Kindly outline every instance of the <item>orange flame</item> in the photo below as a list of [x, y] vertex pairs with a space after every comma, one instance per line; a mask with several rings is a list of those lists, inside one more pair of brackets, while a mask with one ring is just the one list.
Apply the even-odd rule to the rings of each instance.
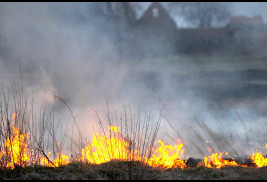
[[[214, 167], [219, 168], [227, 166], [238, 166], [238, 164], [234, 161], [234, 157], [233, 159], [232, 157], [233, 161], [225, 160], [222, 158], [223, 154], [224, 153], [220, 153], [220, 155], [216, 154], [218, 153], [214, 153], [208, 158], [209, 157], [204, 157], [204, 165], [205, 167], [212, 168]], [[200, 163], [199, 166], [202, 165], [203, 165], [203, 163]], [[228, 155], [228, 153], [224, 154], [227, 155]]]
[[110, 131], [113, 131], [118, 134], [118, 127], [113, 126], [109, 126]]
[[181, 160], [184, 151], [182, 148], [183, 144], [176, 145], [172, 146], [170, 145], [166, 145], [159, 139], [160, 146], [156, 150], [156, 154], [152, 154], [152, 157], [148, 159], [140, 155], [140, 151], [136, 150], [131, 152], [131, 144], [125, 139], [120, 136], [118, 132], [118, 127], [110, 126], [110, 132], [114, 131], [114, 136], [109, 138], [106, 137], [97, 133], [94, 134], [92, 142], [87, 141], [87, 146], [82, 149], [82, 155], [79, 160], [88, 162], [94, 164], [99, 164], [103, 163], [108, 162], [115, 159], [125, 161], [133, 160], [146, 162], [149, 165], [155, 167], [161, 167], [165, 168], [178, 167], [184, 168], [186, 166], [185, 161]]
[[152, 154], [152, 159], [151, 157], [148, 161], [148, 164], [153, 167], [172, 168], [178, 167], [183, 169], [184, 168], [186, 167], [186, 161], [185, 161], [181, 159], [184, 152], [183, 148], [182, 150], [183, 144], [181, 143], [182, 144], [171, 146], [173, 145], [165, 145], [161, 140], [157, 141], [161, 144], [156, 150], [156, 154]]
[[12, 138], [8, 138], [5, 143], [4, 146], [6, 149], [6, 151], [2, 151], [1, 154], [2, 154], [1, 156], [2, 158], [3, 154], [6, 154], [7, 160], [5, 167], [9, 168], [14, 169], [15, 165], [24, 166], [30, 159], [26, 153], [27, 153], [27, 147], [26, 142], [25, 144], [27, 138], [27, 134], [20, 134], [20, 133], [19, 129], [14, 126], [13, 129], [13, 133], [11, 137]]
[[256, 154], [253, 153], [251, 157], [248, 158], [250, 158], [254, 161], [252, 163], [256, 164], [256, 166], [260, 168], [261, 167], [267, 166], [267, 158], [264, 157], [261, 153], [257, 152]]
[[[146, 157], [137, 150], [133, 150], [133, 144], [128, 140], [121, 136], [119, 132], [119, 128], [114, 126], [109, 126], [110, 133], [104, 136], [98, 133], [94, 133], [93, 138], [91, 142], [87, 141], [87, 146], [82, 149], [81, 156], [78, 160], [87, 162], [93, 164], [99, 164], [111, 161], [112, 160], [129, 161], [133, 160], [143, 162], [152, 167], [169, 168], [179, 168], [183, 169], [186, 168], [186, 161], [181, 159], [184, 152], [182, 140], [178, 139], [177, 141], [178, 145], [167, 145], [161, 140], [158, 141], [159, 145], [149, 158]], [[16, 165], [24, 167], [29, 164], [30, 159], [28, 155], [27, 140], [28, 135], [20, 132], [20, 131], [15, 125], [13, 128], [11, 137], [6, 140], [3, 146], [4, 150], [0, 151], [0, 159], [4, 167], [14, 169]], [[219, 153], [214, 153], [208, 157], [204, 157], [204, 161], [197, 166], [203, 165], [209, 168], [221, 168], [227, 166], [237, 166], [248, 167], [246, 166], [237, 164], [233, 157], [232, 160], [226, 160], [221, 157], [228, 155], [228, 152], [217, 154]], [[52, 153], [50, 151], [46, 157], [40, 157], [41, 165], [49, 167], [57, 167], [71, 163], [68, 156], [62, 154], [60, 150], [59, 150], [55, 159], [50, 161], [49, 155]], [[258, 153], [254, 153], [249, 157], [258, 169], [267, 165], [267, 159], [261, 153], [256, 151]], [[17, 114], [13, 112], [11, 121], [17, 118]], [[208, 147], [208, 151], [212, 151], [212, 148]], [[265, 147], [267, 150], [267, 143], [265, 143]], [[55, 145], [60, 146], [60, 142]], [[32, 164], [37, 162], [32, 160]], [[205, 142], [210, 143], [210, 140]]]
[[[46, 157], [42, 157], [40, 160], [42, 165], [48, 167], [57, 167], [69, 164], [70, 163], [69, 158], [65, 155], [60, 154], [62, 153], [58, 153], [56, 159], [50, 162]], [[47, 156], [49, 159], [49, 155], [52, 153], [50, 152], [48, 152]]]
[[86, 147], [82, 149], [82, 155], [80, 159], [80, 160], [90, 162], [88, 163], [99, 164], [104, 163], [115, 159], [122, 160], [126, 160], [130, 157], [128, 155], [130, 151], [129, 148], [130, 144], [125, 140], [121, 138], [118, 134], [118, 128], [111, 125], [110, 130], [115, 132], [115, 136], [110, 138], [108, 138], [97, 133], [94, 134], [92, 142], [87, 141], [87, 145]]
[[[21, 134], [19, 130], [16, 126], [13, 126], [13, 129], [11, 137], [6, 140], [4, 144], [3, 151], [0, 151], [0, 158], [2, 161], [3, 167], [8, 168], [14, 169], [16, 165], [24, 167], [30, 162], [30, 159], [28, 155], [27, 156], [28, 151], [27, 144], [26, 145], [28, 135], [26, 134]], [[63, 165], [65, 165], [69, 163], [69, 159], [67, 156], [63, 155], [60, 153], [58, 153], [57, 158], [53, 161], [54, 165], [49, 162], [47, 158], [43, 157], [44, 158], [40, 158], [41, 164], [45, 166], [56, 167]], [[12, 115], [11, 121], [12, 120], [16, 119], [17, 115], [18, 114], [14, 113]], [[32, 161], [33, 164], [37, 162], [33, 161]], [[49, 155], [51, 152], [47, 154]]]

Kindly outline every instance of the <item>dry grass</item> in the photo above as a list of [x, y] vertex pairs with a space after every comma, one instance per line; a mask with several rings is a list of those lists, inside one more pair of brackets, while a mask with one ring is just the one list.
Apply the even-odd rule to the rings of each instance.
[[[28, 99], [27, 95], [22, 83], [13, 82], [11, 85], [6, 87], [1, 84], [0, 111], [0, 141], [1, 151], [5, 151], [0, 161], [0, 178], [9, 179], [31, 179], [35, 178], [50, 179], [155, 179], [254, 179], [266, 179], [265, 168], [258, 169], [250, 168], [235, 168], [209, 169], [201, 167], [193, 169], [172, 169], [166, 170], [158, 168], [151, 168], [144, 161], [140, 161], [135, 157], [140, 156], [149, 159], [152, 155], [156, 138], [159, 130], [162, 117], [161, 112], [156, 122], [152, 121], [151, 111], [143, 116], [139, 111], [133, 112], [130, 106], [124, 106], [121, 114], [116, 111], [111, 112], [107, 101], [107, 112], [103, 118], [96, 110], [96, 117], [98, 122], [98, 126], [92, 126], [97, 128], [97, 132], [103, 135], [107, 145], [107, 140], [115, 136], [115, 132], [107, 132], [107, 126], [115, 126], [119, 128], [120, 138], [130, 143], [127, 151], [122, 151], [127, 157], [125, 161], [114, 160], [100, 165], [96, 165], [83, 161], [79, 163], [75, 162], [75, 155], [78, 159], [81, 152], [81, 147], [87, 140], [83, 140], [81, 131], [72, 109], [61, 97], [56, 96], [53, 103], [43, 103], [40, 108], [36, 108], [33, 99]], [[215, 152], [221, 152], [226, 150], [230, 153], [240, 158], [239, 153], [236, 148], [232, 146], [231, 141], [225, 135], [223, 130], [214, 132], [205, 122], [200, 120], [196, 116], [194, 126], [191, 126], [191, 132], [195, 139], [192, 139], [189, 145], [193, 146], [203, 156], [207, 153], [202, 149], [206, 138], [212, 139], [213, 143], [212, 147]], [[4, 145], [8, 138], [12, 138], [13, 132], [13, 125], [19, 128], [20, 133], [27, 134], [27, 140], [20, 145], [21, 151], [19, 156], [23, 156], [24, 152], [23, 147], [27, 144], [28, 150], [27, 154], [30, 158], [30, 162], [21, 161], [15, 165], [15, 169], [12, 171], [5, 167], [7, 163], [11, 162], [13, 155]], [[72, 163], [68, 165], [57, 168], [48, 168], [40, 166], [40, 156], [44, 157], [53, 165], [53, 159], [57, 158], [57, 153], [64, 153], [64, 148], [69, 139], [71, 148]], [[56, 100], [65, 105], [70, 114], [69, 120], [65, 123], [64, 128], [61, 121], [56, 120]], [[175, 123], [175, 119], [168, 116], [164, 116], [167, 122], [172, 125], [178, 136], [182, 138], [181, 134]], [[247, 131], [247, 127], [240, 115], [236, 110], [236, 114], [242, 127]], [[73, 141], [73, 135], [75, 130], [79, 133], [78, 141]], [[52, 150], [52, 158], [47, 153]], [[78, 155], [74, 151], [75, 146], [78, 150]], [[244, 141], [249, 142], [247, 134]], [[12, 118], [12, 113], [16, 113], [16, 117]], [[112, 158], [113, 153], [109, 153], [109, 158]], [[71, 128], [72, 134], [68, 134]], [[71, 119], [74, 122], [70, 124]], [[140, 151], [139, 155], [136, 151]], [[165, 105], [162, 106], [166, 109]]]
[[[7, 86], [1, 85], [0, 108], [0, 141], [1, 151], [5, 151], [0, 161], [0, 167], [4, 168], [8, 162], [9, 163], [13, 161], [14, 156], [20, 156], [19, 158], [25, 154], [29, 156], [30, 160], [27, 163], [23, 161], [15, 164], [17, 165], [24, 166], [28, 166], [33, 164], [37, 165], [40, 164], [40, 157], [45, 157], [52, 165], [53, 163], [50, 157], [48, 157], [48, 151], [52, 151], [52, 156], [56, 159], [57, 153], [61, 153], [64, 145], [65, 139], [65, 134], [62, 140], [62, 131], [59, 135], [58, 129], [61, 123], [55, 121], [55, 103], [49, 103], [43, 102], [39, 108], [34, 105], [34, 98], [29, 99], [24, 88], [22, 82], [14, 82]], [[18, 128], [20, 134], [25, 134], [26, 138], [25, 140], [20, 140], [19, 143], [20, 153], [16, 154], [13, 149], [9, 150], [5, 145], [8, 138], [11, 145], [13, 135], [14, 127]], [[28, 149], [26, 154], [24, 148], [27, 146]], [[58, 145], [59, 141], [61, 143]]]
[[[161, 119], [160, 115], [158, 120], [155, 124], [151, 120], [151, 113], [141, 116], [140, 112], [137, 112], [137, 114], [133, 114], [129, 105], [127, 108], [123, 105], [123, 112], [119, 114], [115, 111], [113, 117], [111, 115], [108, 103], [107, 104], [107, 112], [104, 121], [100, 116], [96, 110], [96, 116], [98, 121], [99, 127], [98, 133], [101, 133], [105, 138], [107, 148], [112, 148], [112, 142], [110, 146], [107, 139], [116, 138], [118, 134], [114, 132], [108, 132], [104, 129], [105, 125], [112, 126], [119, 128], [119, 139], [126, 141], [129, 145], [127, 149], [122, 147], [123, 151], [119, 151], [121, 156], [118, 160], [127, 161], [127, 172], [129, 179], [137, 178], [133, 176], [134, 164], [137, 163], [145, 163], [145, 167], [148, 167], [148, 164], [142, 159], [146, 158], [149, 159], [153, 152], [155, 140], [160, 126]], [[142, 169], [139, 168], [138, 179], [142, 179], [144, 175]], [[109, 168], [105, 170], [111, 170], [115, 169], [111, 162], [111, 165], [103, 165]], [[114, 158], [113, 153], [108, 153], [110, 159]], [[141, 157], [142, 161], [139, 160], [139, 157]], [[138, 150], [141, 153], [137, 153]], [[116, 143], [113, 144], [116, 145]]]
[[[110, 162], [98, 165], [91, 165], [83, 163], [76, 163], [74, 162], [68, 165], [57, 168], [49, 168], [40, 166], [36, 167], [17, 168], [11, 171], [6, 171], [0, 170], [0, 179], [25, 180], [128, 180], [130, 177], [127, 169], [128, 167], [128, 162], [116, 161], [110, 161]], [[266, 167], [262, 168], [253, 168], [231, 167], [227, 167], [219, 169], [214, 169], [202, 167], [195, 168], [181, 169], [169, 169], [167, 170], [159, 168], [155, 168], [147, 167], [140, 163], [133, 162], [132, 167], [132, 179], [140, 179], [140, 170], [144, 171], [142, 178], [144, 180], [258, 180], [267, 180]]]
[[[5, 150], [5, 154], [1, 157], [0, 164], [0, 169], [5, 169], [6, 164], [13, 161], [11, 158], [14, 150], [8, 151], [6, 146], [4, 146], [5, 142], [13, 136], [13, 127], [15, 126], [19, 128], [20, 134], [27, 134], [27, 139], [21, 143], [26, 144], [19, 147], [21, 152], [20, 156], [24, 155], [23, 147], [27, 146], [28, 150], [25, 154], [29, 156], [30, 161], [13, 164], [16, 166], [30, 167], [40, 165], [40, 157], [45, 157], [54, 167], [53, 158], [56, 158], [58, 153], [64, 153], [64, 147], [69, 137], [71, 146], [71, 159], [75, 160], [75, 155], [78, 159], [81, 152], [82, 140], [82, 134], [74, 115], [73, 111], [65, 101], [60, 96], [55, 96], [55, 99], [53, 103], [43, 103], [38, 109], [34, 104], [34, 99], [29, 100], [21, 82], [13, 82], [11, 85], [7, 86], [2, 85], [1, 89], [0, 106], [0, 146], [2, 146], [1, 151]], [[149, 159], [153, 151], [154, 143], [160, 126], [161, 116], [154, 124], [151, 120], [151, 112], [143, 116], [138, 111], [137, 114], [133, 114], [130, 106], [127, 107], [123, 106], [123, 112], [119, 114], [115, 111], [114, 112], [113, 119], [107, 102], [107, 111], [104, 121], [96, 111], [97, 118], [100, 129], [100, 133], [104, 135], [106, 139], [114, 137], [115, 133], [110, 132], [107, 136], [105, 129], [106, 126], [116, 126], [120, 128], [120, 137], [129, 143], [128, 151], [122, 151], [127, 154], [127, 175], [129, 179], [137, 178], [133, 173], [136, 160], [136, 156], [139, 155], [143, 158], [145, 157]], [[72, 130], [72, 136], [67, 134], [70, 124], [70, 118], [65, 124], [65, 130], [62, 131], [63, 126], [60, 120], [56, 120], [56, 99], [63, 103], [70, 112], [70, 116], [73, 121]], [[78, 131], [79, 138], [78, 142], [73, 140], [73, 131]], [[144, 171], [139, 169], [138, 179], [142, 179], [144, 175]], [[74, 152], [73, 146], [74, 147], [78, 148], [78, 154]], [[52, 157], [48, 155], [48, 151], [52, 151]], [[107, 165], [110, 170], [113, 170], [113, 166]], [[12, 118], [12, 113], [16, 113], [16, 117]], [[140, 155], [135, 152], [140, 150]], [[145, 167], [148, 167], [146, 163]]]

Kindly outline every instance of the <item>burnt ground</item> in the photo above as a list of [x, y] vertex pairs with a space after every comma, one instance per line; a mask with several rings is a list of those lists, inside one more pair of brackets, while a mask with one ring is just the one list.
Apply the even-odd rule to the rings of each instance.
[[248, 167], [250, 168], [238, 167], [226, 167], [219, 169], [207, 168], [203, 167], [180, 169], [167, 169], [155, 168], [147, 167], [139, 163], [129, 162], [123, 162], [113, 161], [104, 164], [98, 165], [92, 165], [81, 163], [72, 163], [68, 165], [57, 168], [40, 167], [40, 166], [21, 168], [23, 167], [18, 167], [13, 170], [0, 171], [0, 179], [2, 180], [6, 179], [19, 180], [87, 180], [85, 179], [94, 180], [122, 180], [126, 179], [161, 180], [208, 180], [267, 180], [267, 167], [260, 168]]

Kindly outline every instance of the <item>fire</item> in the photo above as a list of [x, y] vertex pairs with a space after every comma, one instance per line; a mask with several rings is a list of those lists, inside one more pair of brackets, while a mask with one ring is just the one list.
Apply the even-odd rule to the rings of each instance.
[[[184, 151], [182, 142], [179, 138], [176, 145], [166, 145], [162, 140], [158, 140], [159, 145], [149, 157], [147, 157], [139, 151], [135, 149], [133, 144], [119, 133], [119, 128], [114, 126], [109, 126], [109, 133], [104, 134], [94, 133], [93, 138], [91, 142], [87, 141], [87, 146], [82, 149], [81, 156], [78, 160], [87, 162], [93, 164], [100, 164], [108, 162], [112, 160], [127, 161], [140, 161], [152, 167], [158, 167], [167, 169], [170, 168], [179, 168], [183, 169], [187, 167], [186, 161], [182, 159]], [[22, 133], [20, 131], [16, 126], [13, 126], [12, 134], [5, 142], [2, 147], [0, 152], [0, 156], [2, 167], [14, 169], [16, 165], [24, 167], [28, 164], [36, 164], [37, 161], [31, 161], [28, 155], [29, 153], [27, 143], [28, 134]], [[246, 166], [237, 164], [234, 158], [226, 160], [222, 157], [228, 155], [228, 152], [222, 153], [214, 153], [207, 157], [204, 157], [204, 161], [198, 164], [198, 167], [202, 165], [209, 168], [220, 168], [228, 166], [237, 166], [248, 167]], [[59, 150], [54, 160], [49, 159], [50, 152], [45, 156], [39, 158], [41, 166], [52, 167], [57, 167], [69, 164], [70, 162], [69, 157], [61, 153], [61, 150]], [[256, 164], [256, 167], [260, 168], [266, 166], [267, 166], [267, 159], [261, 153], [256, 151], [258, 153], [254, 153], [248, 158], [252, 159], [252, 163]], [[13, 112], [11, 121], [12, 120], [16, 119], [17, 115]], [[212, 151], [212, 148], [208, 147], [208, 151]], [[265, 147], [267, 150], [267, 145], [265, 142]], [[59, 147], [60, 143], [55, 144]], [[205, 141], [208, 143], [211, 141]]]
[[[29, 151], [28, 150], [27, 142], [28, 134], [20, 133], [20, 130], [15, 126], [13, 126], [13, 130], [11, 135], [10, 138], [7, 138], [3, 146], [3, 150], [1, 151], [0, 152], [0, 158], [2, 162], [4, 168], [9, 168], [14, 169], [16, 165], [19, 166], [25, 167], [27, 165], [25, 164], [30, 164], [30, 158], [28, 155]], [[69, 162], [69, 158], [65, 155], [60, 154], [62, 153], [58, 153], [57, 157], [53, 162], [53, 164], [50, 163], [47, 158], [43, 157], [44, 158], [40, 158], [41, 163], [43, 166], [56, 167], [63, 165], [67, 165]], [[16, 119], [17, 115], [18, 114], [14, 113], [12, 115], [11, 121], [15, 119]], [[33, 161], [31, 162], [34, 164], [37, 162]], [[47, 154], [49, 155], [51, 152]]]
[[92, 142], [87, 141], [87, 145], [86, 147], [82, 149], [82, 155], [80, 159], [80, 160], [89, 162], [90, 163], [95, 164], [99, 164], [107, 162], [113, 160], [117, 159], [118, 160], [125, 160], [129, 159], [130, 149], [129, 151], [130, 144], [125, 140], [119, 136], [117, 127], [112, 126], [108, 128], [111, 130], [109, 131], [114, 131], [115, 136], [110, 138], [108, 138], [97, 133], [94, 134]]
[[27, 152], [27, 143], [26, 145], [27, 134], [20, 134], [20, 133], [19, 129], [14, 126], [13, 129], [13, 133], [11, 137], [7, 139], [4, 145], [6, 151], [2, 151], [1, 154], [2, 154], [1, 157], [2, 157], [4, 153], [6, 158], [7, 163], [6, 163], [5, 167], [9, 168], [14, 169], [15, 165], [24, 166], [30, 159], [28, 155], [26, 154]]
[[118, 134], [118, 127], [113, 126], [109, 126], [110, 131], [113, 131]]
[[[219, 168], [227, 166], [238, 166], [238, 164], [234, 161], [234, 157], [233, 159], [232, 157], [233, 161], [225, 160], [222, 158], [223, 154], [224, 153], [220, 153], [220, 155], [217, 154], [219, 153], [213, 153], [212, 155], [208, 157], [204, 157], [204, 166], [209, 168], [213, 168], [214, 167]], [[224, 154], [227, 155], [228, 155], [228, 153]], [[199, 164], [199, 165], [203, 165], [201, 164], [203, 163]]]
[[166, 145], [159, 139], [160, 146], [156, 150], [156, 154], [152, 154], [152, 157], [148, 159], [140, 155], [140, 151], [136, 150], [132, 151], [131, 148], [131, 144], [125, 139], [119, 135], [118, 128], [119, 127], [111, 126], [109, 128], [111, 133], [113, 130], [114, 136], [108, 138], [108, 137], [101, 135], [97, 133], [94, 134], [92, 142], [87, 141], [87, 146], [82, 149], [82, 155], [80, 159], [81, 161], [85, 161], [94, 164], [99, 164], [111, 161], [112, 160], [130, 161], [131, 160], [146, 162], [149, 166], [166, 168], [179, 167], [183, 168], [186, 167], [185, 161], [181, 160], [184, 151], [182, 148], [183, 144], [176, 145], [172, 146], [170, 145]]
[[266, 158], [259, 152], [258, 151], [255, 155], [254, 152], [251, 157], [248, 158], [250, 158], [254, 161], [251, 163], [255, 163], [257, 167], [260, 167], [258, 168], [262, 167], [267, 166], [267, 158]]
[[[50, 162], [46, 157], [42, 157], [40, 160], [42, 165], [48, 167], [57, 167], [69, 164], [70, 163], [69, 158], [65, 155], [60, 154], [62, 153], [58, 153], [56, 159]], [[50, 157], [48, 156], [52, 153], [50, 151], [47, 155], [48, 159]]]
[[160, 145], [156, 150], [156, 154], [152, 154], [152, 159], [151, 157], [148, 161], [148, 164], [153, 167], [172, 168], [178, 168], [176, 167], [182, 168], [182, 169], [186, 167], [186, 161], [185, 161], [181, 159], [184, 152], [183, 148], [182, 150], [183, 144], [181, 143], [182, 144], [171, 146], [173, 145], [165, 145], [160, 139], [159, 141]]

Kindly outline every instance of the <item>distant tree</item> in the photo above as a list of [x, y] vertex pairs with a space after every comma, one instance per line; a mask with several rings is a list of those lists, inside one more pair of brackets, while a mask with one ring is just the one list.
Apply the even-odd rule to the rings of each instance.
[[231, 14], [230, 13], [229, 7], [227, 3], [223, 2], [172, 2], [174, 3], [169, 3], [171, 10], [176, 12], [180, 15], [189, 23], [200, 28], [207, 28], [211, 27], [216, 24], [226, 22], [224, 21], [228, 20]]
[[101, 6], [103, 10], [103, 12], [106, 16], [108, 18], [113, 21], [127, 23], [125, 24], [132, 25], [136, 21], [137, 17], [136, 12], [137, 7], [138, 9], [138, 4], [133, 2], [101, 2]]
[[137, 8], [139, 8], [139, 4], [135, 2], [100, 2], [101, 7], [107, 21], [111, 26], [112, 27], [108, 30], [114, 33], [114, 37], [117, 41], [116, 46], [117, 46], [120, 53], [121, 54], [128, 55], [128, 51], [131, 49], [127, 47], [130, 46], [130, 43], [134, 37], [132, 35], [133, 26], [136, 24], [137, 18]]

